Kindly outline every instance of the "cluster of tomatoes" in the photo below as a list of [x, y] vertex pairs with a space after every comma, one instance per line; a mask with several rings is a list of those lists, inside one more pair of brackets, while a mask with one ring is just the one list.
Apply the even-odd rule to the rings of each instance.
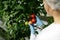
[[36, 23], [36, 16], [33, 12], [29, 17], [29, 21], [27, 21], [26, 20], [25, 25], [32, 24]]
[[32, 13], [30, 17], [31, 19], [29, 22], [29, 24], [33, 24], [36, 23], [36, 16], [33, 12], [33, 15]]

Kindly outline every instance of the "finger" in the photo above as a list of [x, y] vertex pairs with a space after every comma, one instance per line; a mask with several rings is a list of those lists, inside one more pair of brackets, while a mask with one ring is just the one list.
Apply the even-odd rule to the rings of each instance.
[[37, 23], [36, 21], [36, 23], [38, 27], [43, 25], [43, 23], [40, 19], [40, 18], [36, 16]]

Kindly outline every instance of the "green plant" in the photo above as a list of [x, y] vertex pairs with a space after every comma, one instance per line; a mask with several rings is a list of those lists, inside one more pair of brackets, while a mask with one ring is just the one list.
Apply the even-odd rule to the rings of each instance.
[[42, 0], [0, 0], [0, 18], [3, 22], [5, 24], [2, 24], [7, 26], [6, 29], [8, 30], [5, 30], [6, 32], [5, 36], [6, 34], [6, 40], [24, 40], [24, 37], [29, 37], [30, 33], [30, 30], [28, 25], [25, 25], [25, 22], [28, 21], [29, 16], [33, 13], [34, 13], [39, 16], [40, 16], [41, 12], [42, 14], [43, 12], [46, 17], [46, 13], [43, 7], [43, 5]]

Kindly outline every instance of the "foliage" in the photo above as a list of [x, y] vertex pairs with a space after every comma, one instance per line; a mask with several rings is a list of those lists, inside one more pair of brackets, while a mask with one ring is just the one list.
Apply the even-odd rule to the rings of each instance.
[[[6, 32], [6, 40], [21, 40], [21, 39], [25, 37], [29, 37], [30, 33], [29, 26], [24, 24], [26, 23], [24, 22], [28, 21], [29, 16], [33, 13], [34, 13], [39, 16], [40, 16], [40, 13], [44, 13], [45, 16], [46, 14], [46, 13], [43, 7], [43, 5], [42, 0], [0, 0], [0, 18], [3, 22], [5, 24], [2, 24], [7, 26], [6, 29], [7, 29]], [[23, 40], [24, 40], [25, 39], [23, 39]]]

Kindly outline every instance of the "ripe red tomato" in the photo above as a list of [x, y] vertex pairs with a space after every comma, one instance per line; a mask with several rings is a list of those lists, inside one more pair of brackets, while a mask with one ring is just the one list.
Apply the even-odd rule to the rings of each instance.
[[36, 23], [36, 19], [32, 19], [32, 23]]
[[35, 14], [33, 14], [32, 13], [31, 18], [36, 18]]

